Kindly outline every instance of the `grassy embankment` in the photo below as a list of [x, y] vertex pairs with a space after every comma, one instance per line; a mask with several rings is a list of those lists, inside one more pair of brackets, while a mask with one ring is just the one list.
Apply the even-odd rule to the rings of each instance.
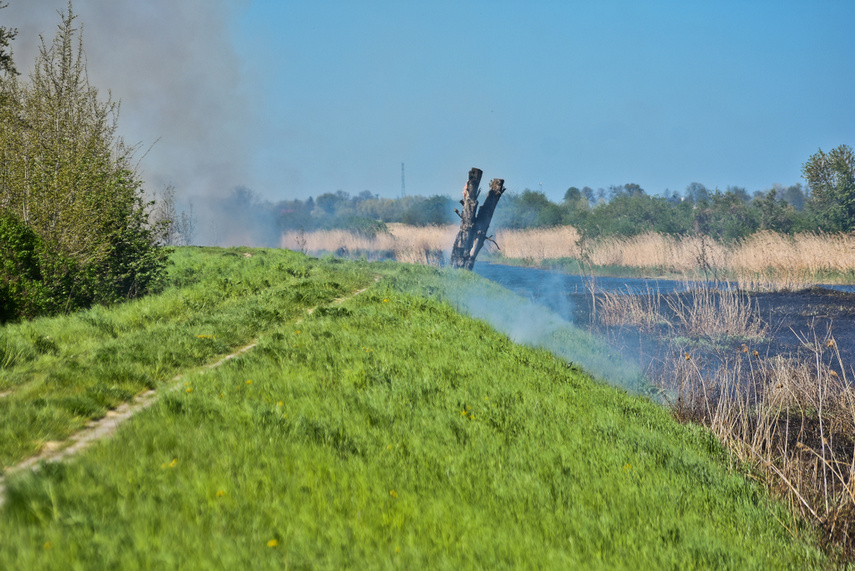
[[[653, 233], [628, 238], [611, 236], [583, 242], [579, 233], [571, 226], [546, 229], [520, 230], [499, 230], [495, 236], [501, 250], [489, 245], [481, 255], [482, 259], [504, 263], [558, 269], [570, 273], [619, 276], [664, 277], [679, 279], [725, 279], [738, 282], [741, 288], [754, 290], [777, 289], [796, 289], [818, 283], [855, 283], [855, 237], [844, 234], [800, 234], [789, 236], [772, 232], [760, 232], [734, 244], [724, 244], [701, 236], [676, 237]], [[390, 224], [390, 232], [370, 238], [343, 231], [323, 231], [300, 234], [291, 232], [282, 236], [282, 246], [289, 248], [302, 248], [310, 252], [340, 252], [369, 259], [395, 259], [399, 261], [435, 265], [447, 255], [457, 230], [455, 226], [419, 228]]]
[[[74, 460], [8, 478], [6, 503], [0, 510], [0, 568], [159, 567], [399, 566], [404, 567], [674, 567], [782, 568], [826, 565], [810, 536], [756, 485], [727, 469], [725, 452], [712, 434], [693, 425], [680, 426], [659, 405], [598, 382], [544, 350], [526, 348], [453, 310], [478, 278], [416, 267], [312, 260], [289, 252], [255, 251], [252, 259], [230, 251], [181, 249], [173, 273], [179, 283], [163, 295], [116, 308], [3, 328], [3, 384], [15, 392], [2, 398], [4, 422], [12, 409], [32, 410], [34, 417], [24, 430], [3, 430], [20, 443], [4, 450], [4, 465], [27, 454], [38, 441], [58, 437], [102, 409], [71, 409], [53, 392], [90, 399], [117, 387], [116, 401], [257, 337], [257, 348], [215, 369], [186, 375], [180, 386], [120, 429], [116, 436]], [[71, 418], [55, 435], [42, 434], [42, 419]], [[365, 292], [337, 305], [332, 300], [373, 282], [374, 273], [385, 277]], [[565, 337], [591, 343], [581, 332], [563, 331]], [[131, 373], [120, 375], [122, 361]]]

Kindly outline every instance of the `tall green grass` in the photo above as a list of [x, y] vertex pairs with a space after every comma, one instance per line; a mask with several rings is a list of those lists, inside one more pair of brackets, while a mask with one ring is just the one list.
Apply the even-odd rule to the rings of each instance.
[[[319, 307], [309, 315], [282, 307], [279, 320], [269, 320], [256, 349], [215, 369], [187, 374], [180, 387], [120, 428], [116, 436], [72, 461], [9, 477], [6, 503], [0, 510], [0, 568], [251, 568], [314, 567], [489, 568], [763, 568], [823, 567], [826, 563], [807, 530], [792, 522], [787, 511], [745, 478], [728, 470], [725, 452], [708, 430], [676, 424], [663, 407], [598, 382], [548, 351], [521, 346], [484, 323], [458, 314], [452, 301], [476, 279], [455, 273], [387, 264], [343, 264], [344, 271], [368, 280], [374, 272], [386, 276], [379, 284], [341, 304], [319, 301], [324, 279], [312, 295]], [[294, 266], [329, 263], [302, 258]], [[780, 521], [805, 538], [795, 540]], [[214, 324], [219, 314], [212, 308], [207, 316]]]
[[337, 260], [314, 260], [290, 251], [200, 248], [181, 248], [173, 255], [168, 288], [162, 295], [152, 296], [111, 308], [101, 307], [61, 317], [47, 318], [0, 328], [0, 392], [7, 395], [0, 398], [0, 470], [40, 450], [46, 442], [60, 440], [143, 390], [155, 388], [179, 373], [204, 364], [248, 342], [282, 322], [294, 319], [308, 308], [329, 301], [374, 282], [369, 267], [342, 263]]

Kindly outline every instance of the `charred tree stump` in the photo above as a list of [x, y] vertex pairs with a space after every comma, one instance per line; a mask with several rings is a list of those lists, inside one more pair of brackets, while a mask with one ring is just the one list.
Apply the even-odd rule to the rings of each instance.
[[452, 267], [472, 270], [477, 256], [483, 246], [485, 240], [491, 239], [486, 235], [497, 204], [505, 189], [503, 185], [504, 179], [493, 179], [490, 184], [490, 189], [484, 204], [478, 209], [478, 200], [480, 192], [479, 185], [483, 173], [480, 169], [474, 168], [469, 171], [469, 177], [463, 192], [462, 211], [454, 210], [461, 218], [461, 225], [453, 246], [450, 263]]

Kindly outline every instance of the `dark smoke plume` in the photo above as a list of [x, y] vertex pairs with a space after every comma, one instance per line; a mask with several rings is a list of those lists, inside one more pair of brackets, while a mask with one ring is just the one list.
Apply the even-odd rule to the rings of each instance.
[[[179, 203], [192, 199], [201, 217], [197, 233], [201, 242], [209, 242], [210, 223], [205, 221], [205, 203], [228, 196], [234, 188], [248, 183], [255, 119], [250, 99], [241, 87], [245, 82], [239, 58], [230, 39], [229, 20], [239, 15], [243, 2], [231, 0], [73, 0], [73, 11], [79, 28], [81, 23], [90, 81], [106, 99], [109, 90], [113, 98], [121, 101], [120, 131], [127, 143], [139, 145], [140, 170], [150, 193], [174, 184]], [[15, 63], [24, 78], [29, 74], [38, 52], [40, 34], [49, 45], [60, 21], [59, 11], [68, 11], [67, 0], [9, 0], [9, 7], [1, 13], [4, 26], [18, 28], [19, 34], [13, 45]]]

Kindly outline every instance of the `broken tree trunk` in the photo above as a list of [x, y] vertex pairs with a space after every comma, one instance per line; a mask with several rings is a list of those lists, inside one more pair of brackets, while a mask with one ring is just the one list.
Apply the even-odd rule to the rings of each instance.
[[469, 171], [469, 178], [463, 191], [462, 212], [455, 210], [461, 218], [461, 225], [453, 246], [451, 257], [451, 267], [472, 270], [477, 256], [483, 246], [485, 240], [490, 239], [487, 235], [488, 228], [497, 204], [505, 189], [503, 185], [504, 179], [493, 179], [490, 184], [490, 189], [484, 204], [478, 210], [478, 200], [480, 192], [479, 186], [482, 174], [480, 169], [474, 168]]

